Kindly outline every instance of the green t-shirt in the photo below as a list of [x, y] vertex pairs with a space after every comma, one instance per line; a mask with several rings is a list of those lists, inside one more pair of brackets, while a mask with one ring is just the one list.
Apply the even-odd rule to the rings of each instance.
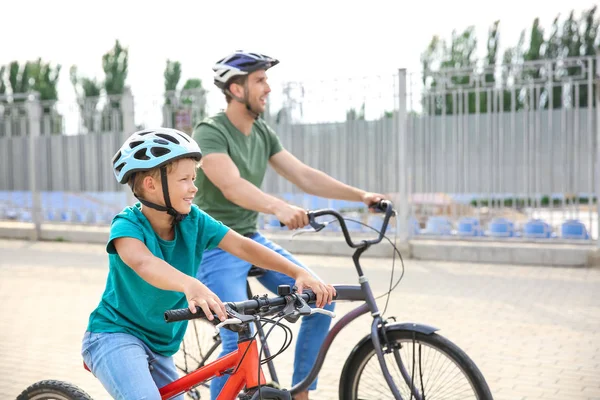
[[[200, 122], [194, 129], [193, 138], [199, 145], [203, 155], [214, 153], [223, 153], [229, 155], [238, 169], [241, 177], [260, 188], [266, 173], [269, 158], [283, 149], [280, 141], [275, 132], [261, 119], [255, 121], [250, 135], [246, 136], [233, 125], [223, 111]], [[195, 183], [198, 189], [194, 202], [204, 211], [240, 234], [252, 233], [257, 231], [258, 212], [242, 208], [227, 199], [219, 189], [206, 176], [200, 168]]]
[[164, 322], [164, 312], [169, 309], [187, 308], [188, 304], [185, 295], [180, 292], [162, 290], [146, 282], [135, 271], [125, 264], [115, 250], [113, 240], [120, 237], [130, 237], [138, 239], [146, 245], [151, 253], [185, 274], [195, 277], [204, 252], [217, 246], [228, 231], [228, 227], [217, 221], [193, 205], [190, 214], [183, 221], [176, 225], [174, 241], [162, 240], [154, 231], [148, 220], [141, 211], [140, 204], [127, 207], [112, 220], [107, 248], [109, 255], [109, 271], [105, 289], [100, 302], [96, 309], [90, 315], [87, 329], [92, 332], [119, 332], [128, 333], [145, 342], [152, 351], [169, 357], [178, 351], [187, 326], [187, 321], [171, 323]]

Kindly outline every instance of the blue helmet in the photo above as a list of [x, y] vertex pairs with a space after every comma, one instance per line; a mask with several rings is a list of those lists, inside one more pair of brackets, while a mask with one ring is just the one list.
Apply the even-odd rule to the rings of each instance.
[[135, 132], [127, 139], [112, 159], [113, 172], [118, 182], [122, 184], [129, 182], [131, 174], [136, 172], [145, 171], [162, 166], [177, 159], [191, 157], [200, 160], [202, 156], [201, 150], [196, 142], [188, 135], [183, 132], [174, 129], [164, 128], [158, 128]]
[[255, 71], [263, 69], [266, 70], [278, 64], [278, 60], [262, 54], [243, 51], [239, 50], [220, 60], [213, 66], [213, 71], [215, 72], [214, 81], [215, 85], [222, 90], [226, 90], [226, 85], [231, 78], [242, 75], [247, 75]]

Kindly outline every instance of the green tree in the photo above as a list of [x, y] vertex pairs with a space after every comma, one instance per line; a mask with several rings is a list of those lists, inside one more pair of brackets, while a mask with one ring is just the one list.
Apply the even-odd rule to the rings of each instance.
[[166, 92], [175, 91], [180, 80], [181, 76], [181, 63], [176, 61], [174, 62], [167, 60], [167, 62], [164, 74], [164, 78], [165, 90]]
[[7, 89], [5, 82], [5, 75], [6, 67], [4, 66], [0, 66], [0, 96], [5, 94], [6, 92], [6, 87]]
[[103, 55], [102, 60], [102, 66], [105, 73], [104, 87], [105, 91], [108, 96], [108, 102], [102, 112], [102, 118], [101, 131], [120, 131], [123, 126], [123, 118], [121, 110], [121, 96], [124, 94], [128, 72], [128, 49], [122, 46], [117, 39], [113, 48]]
[[[600, 52], [600, 27], [600, 18], [596, 19], [595, 14], [597, 10], [597, 6], [593, 6], [590, 10], [588, 10], [583, 13], [579, 25], [583, 28], [581, 36], [581, 46], [582, 56], [593, 56]], [[588, 107], [589, 103], [588, 88], [588, 84], [580, 84], [579, 103], [581, 107]], [[595, 96], [596, 90], [596, 85], [592, 85], [592, 105], [596, 104]], [[595, 78], [598, 67], [595, 62], [592, 61], [592, 73]]]
[[107, 95], [122, 95], [124, 92], [126, 79], [128, 74], [128, 49], [121, 46], [120, 42], [116, 40], [114, 47], [102, 57], [102, 65], [106, 76], [105, 77], [104, 85]]
[[176, 92], [181, 76], [181, 63], [176, 61], [174, 62], [167, 60], [166, 67], [164, 73], [165, 100], [165, 105], [170, 105], [176, 102]]
[[76, 64], [70, 67], [70, 80], [74, 89], [83, 124], [89, 132], [97, 130], [94, 124], [97, 106], [102, 87], [102, 83], [97, 82], [95, 78], [90, 79], [90, 78], [78, 75], [78, 70]]
[[57, 85], [60, 74], [61, 66], [59, 63], [54, 69], [49, 63], [43, 63], [41, 59], [38, 59], [37, 61], [29, 63], [29, 75], [31, 84], [31, 89], [39, 93], [41, 101], [54, 101], [58, 100]]
[[[435, 35], [421, 58], [424, 72], [423, 81], [426, 88], [422, 102], [425, 112], [439, 115], [445, 110], [445, 114], [453, 114], [460, 104], [454, 104], [456, 90], [459, 86], [464, 88], [470, 83], [470, 77], [475, 67], [474, 55], [477, 44], [474, 27], [470, 26], [459, 34], [454, 29], [451, 43], [448, 48], [444, 41]], [[455, 72], [450, 77], [450, 84], [439, 91], [437, 79], [439, 73], [453, 68]], [[469, 112], [475, 112], [475, 95], [469, 97], [468, 102], [465, 106]]]
[[[29, 61], [21, 68], [18, 61], [12, 61], [9, 66], [9, 84], [11, 88], [11, 92], [14, 94], [21, 94], [29, 92]], [[14, 100], [17, 101], [24, 101], [22, 100]]]
[[346, 113], [346, 120], [348, 121], [361, 120], [365, 120], [365, 103], [363, 102], [359, 111], [358, 111], [354, 108], [350, 108]]
[[[499, 25], [500, 21], [498, 20], [488, 29], [487, 52], [484, 64], [484, 74], [483, 78], [484, 86], [488, 88], [495, 86], [495, 72], [497, 61], [497, 55], [500, 38]], [[488, 91], [481, 91], [479, 99], [479, 113], [486, 113], [488, 106]], [[477, 96], [473, 93], [469, 93], [469, 105], [471, 102], [471, 98]], [[472, 113], [476, 111], [469, 107], [469, 112]]]

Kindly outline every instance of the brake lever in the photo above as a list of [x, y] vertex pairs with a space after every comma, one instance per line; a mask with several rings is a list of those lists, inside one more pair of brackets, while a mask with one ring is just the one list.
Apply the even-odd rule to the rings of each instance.
[[311, 226], [315, 231], [315, 232], [319, 232], [320, 231], [326, 227], [328, 223], [320, 223], [316, 221], [314, 215], [311, 213], [309, 213], [309, 223]]
[[216, 329], [219, 329], [227, 325], [241, 324], [242, 322], [240, 319], [236, 318], [229, 318], [225, 320], [216, 325]]
[[319, 308], [311, 308], [311, 314], [323, 314], [328, 316], [332, 318], [335, 318], [336, 316], [337, 315], [333, 312], [325, 309]]
[[293, 323], [297, 322], [300, 316], [307, 315], [311, 315], [312, 309], [306, 302], [303, 298], [295, 294], [285, 295], [286, 304], [284, 308], [280, 313], [288, 322]]

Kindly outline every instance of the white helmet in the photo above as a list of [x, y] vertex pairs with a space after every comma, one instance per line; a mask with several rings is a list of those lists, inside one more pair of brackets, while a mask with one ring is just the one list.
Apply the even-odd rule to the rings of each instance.
[[256, 53], [246, 52], [239, 50], [220, 60], [213, 66], [213, 71], [215, 72], [214, 81], [215, 85], [222, 90], [226, 90], [226, 84], [232, 77], [243, 75], [247, 75], [255, 71], [263, 69], [266, 70], [278, 64], [278, 60], [262, 54]]

